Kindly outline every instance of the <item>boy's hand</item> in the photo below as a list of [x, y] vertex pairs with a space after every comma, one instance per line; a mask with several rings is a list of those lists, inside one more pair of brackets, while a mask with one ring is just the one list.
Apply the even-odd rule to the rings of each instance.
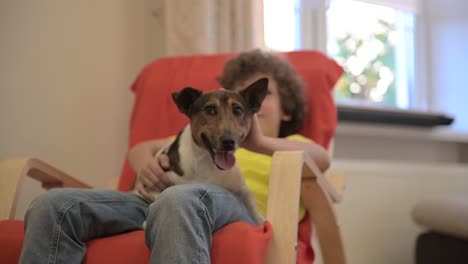
[[154, 202], [154, 196], [149, 193], [151, 191], [155, 191], [160, 192], [173, 184], [169, 179], [165, 173], [163, 169], [168, 169], [170, 165], [169, 163], [169, 159], [167, 155], [162, 154], [151, 159], [146, 166], [141, 169], [137, 174], [137, 177], [135, 185], [137, 192], [146, 200], [150, 202]]
[[265, 137], [260, 126], [260, 124], [258, 118], [256, 114], [254, 114], [251, 121], [251, 128], [249, 133], [244, 140], [240, 145], [240, 147], [242, 147], [246, 149], [254, 152], [258, 152], [258, 149], [264, 137]]

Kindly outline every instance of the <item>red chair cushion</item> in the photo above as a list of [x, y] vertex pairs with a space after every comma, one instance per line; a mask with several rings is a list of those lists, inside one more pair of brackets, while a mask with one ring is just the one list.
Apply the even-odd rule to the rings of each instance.
[[109, 263], [120, 264], [133, 263], [138, 264], [149, 263], [150, 255], [150, 251], [145, 242], [144, 231], [140, 230], [117, 235], [93, 240], [87, 243], [87, 252], [83, 263], [86, 264]]
[[[266, 256], [268, 242], [272, 236], [271, 226], [269, 223], [259, 227], [254, 227], [244, 222], [236, 222], [225, 227], [213, 235], [213, 241], [211, 253], [212, 264], [223, 263], [227, 264], [244, 263], [262, 263]], [[137, 264], [142, 263], [148, 263], [151, 253], [145, 243], [143, 231], [135, 231], [115, 236], [93, 240], [87, 243], [87, 254], [83, 263], [85, 264], [102, 263], [113, 263], [118, 264], [133, 263]], [[238, 233], [244, 237], [243, 243], [238, 243], [238, 241], [233, 241], [232, 233]], [[238, 252], [249, 252], [249, 254], [239, 255]]]
[[[211, 255], [212, 263], [224, 263], [228, 264], [247, 263], [262, 263], [266, 255], [268, 242], [272, 234], [271, 224], [267, 223], [263, 226], [255, 227], [242, 222], [237, 222], [225, 227], [214, 234]], [[148, 263], [150, 255], [150, 251], [145, 243], [143, 231], [134, 231], [118, 235], [94, 240], [87, 243], [87, 254], [83, 263], [87, 264], [98, 263], [113, 263], [117, 264], [122, 263]], [[18, 263], [24, 237], [24, 226], [23, 221], [0, 221], [0, 263], [9, 264], [13, 264]], [[307, 216], [300, 223], [299, 234], [297, 263], [312, 263], [315, 254], [310, 246], [310, 236], [311, 232]], [[249, 252], [249, 254], [239, 254], [239, 252]]]
[[214, 233], [213, 238], [213, 242], [211, 252], [212, 263], [227, 264], [250, 263], [250, 264], [263, 263], [267, 253], [268, 245], [272, 235], [272, 230], [271, 225], [268, 221], [263, 226], [255, 227], [245, 222], [236, 222], [221, 229]]
[[24, 226], [23, 221], [11, 221], [7, 220], [5, 221], [0, 221], [0, 263], [10, 264], [14, 264], [18, 263], [19, 259], [24, 238]]
[[[244, 222], [236, 222], [225, 227], [214, 234], [211, 254], [212, 264], [262, 263], [266, 256], [268, 242], [272, 234], [271, 224], [267, 223], [263, 226], [257, 227], [252, 226]], [[140, 230], [109, 237], [97, 239], [91, 241], [87, 243], [87, 253], [83, 262], [84, 264], [103, 263], [125, 264], [129, 263], [140, 264], [145, 264], [149, 262], [150, 255], [150, 251], [145, 243], [144, 232]], [[0, 263], [6, 264], [10, 264], [18, 263], [24, 237], [24, 226], [23, 221], [0, 221]], [[232, 236], [233, 233], [238, 234], [243, 237], [242, 243], [234, 236]], [[249, 252], [249, 254], [239, 254], [239, 252]]]

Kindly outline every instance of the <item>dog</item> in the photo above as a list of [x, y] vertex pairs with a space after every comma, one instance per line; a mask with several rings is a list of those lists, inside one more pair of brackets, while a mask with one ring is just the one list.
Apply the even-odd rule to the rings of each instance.
[[[252, 194], [246, 185], [243, 177], [236, 163], [234, 152], [250, 132], [252, 117], [259, 110], [268, 90], [268, 78], [261, 78], [240, 92], [225, 90], [220, 90], [204, 93], [192, 87], [186, 87], [180, 91], [172, 93], [172, 98], [181, 113], [185, 114], [191, 122], [182, 129], [173, 141], [158, 151], [156, 155], [167, 154], [171, 165], [166, 171], [168, 178], [175, 184], [204, 183], [217, 185], [224, 188], [237, 196], [247, 209], [258, 226], [265, 221], [264, 216], [258, 211]], [[157, 200], [159, 193], [153, 191], [152, 193]]]

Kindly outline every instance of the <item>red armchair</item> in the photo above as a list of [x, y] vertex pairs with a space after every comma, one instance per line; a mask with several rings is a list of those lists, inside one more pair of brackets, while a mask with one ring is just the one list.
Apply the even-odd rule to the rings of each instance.
[[[323, 256], [325, 263], [345, 263], [343, 247], [333, 210], [329, 202], [339, 200], [340, 196], [311, 161], [300, 152], [289, 152], [274, 154], [270, 190], [275, 195], [269, 196], [267, 221], [263, 226], [253, 227], [246, 223], [233, 223], [216, 232], [213, 238], [212, 263], [261, 263], [267, 258], [267, 263], [291, 263], [296, 256], [295, 246], [297, 241], [297, 263], [312, 263], [314, 256], [310, 239], [312, 221], [318, 233]], [[233, 54], [223, 54], [165, 58], [159, 59], [146, 66], [131, 87], [135, 97], [130, 126], [129, 148], [141, 141], [154, 138], [164, 137], [176, 134], [188, 121], [184, 116], [180, 114], [171, 100], [170, 93], [188, 85], [206, 90], [217, 89], [218, 85], [215, 78], [220, 74], [223, 64]], [[302, 133], [327, 148], [334, 134], [336, 125], [336, 109], [331, 91], [343, 71], [335, 62], [315, 50], [284, 53], [307, 84], [308, 115]], [[44, 188], [48, 189], [56, 187], [89, 187], [58, 170], [36, 159], [20, 159], [0, 162], [0, 172], [2, 183], [0, 190], [7, 199], [0, 212], [11, 218], [14, 216], [15, 203], [22, 177], [29, 176], [42, 182]], [[87, 253], [84, 263], [148, 263], [150, 252], [145, 245], [143, 231], [136, 231], [87, 242]], [[21, 249], [23, 234], [23, 221], [0, 220], [0, 263], [17, 263]], [[128, 191], [135, 177], [127, 160], [123, 168], [118, 187], [122, 191]], [[297, 213], [299, 189], [308, 213], [298, 226]], [[284, 173], [297, 174], [297, 183], [283, 183], [279, 180]], [[282, 191], [276, 191], [280, 184]]]

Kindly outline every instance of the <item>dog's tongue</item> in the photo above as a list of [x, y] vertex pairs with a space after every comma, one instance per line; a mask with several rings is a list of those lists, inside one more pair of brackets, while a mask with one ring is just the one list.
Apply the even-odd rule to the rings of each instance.
[[227, 170], [231, 168], [235, 165], [236, 159], [233, 151], [217, 151], [215, 154], [215, 156], [214, 161], [218, 167], [222, 169]]

